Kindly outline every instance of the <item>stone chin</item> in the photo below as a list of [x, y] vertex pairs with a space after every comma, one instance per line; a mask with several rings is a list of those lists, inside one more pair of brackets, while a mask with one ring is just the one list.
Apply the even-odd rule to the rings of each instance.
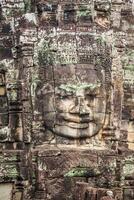
[[101, 128], [101, 126], [99, 126], [94, 123], [88, 123], [90, 124], [85, 123], [81, 124], [71, 122], [66, 125], [58, 125], [58, 124], [53, 128], [53, 132], [57, 135], [58, 135], [62, 137], [70, 138], [74, 139], [85, 138], [89, 138], [97, 134]]

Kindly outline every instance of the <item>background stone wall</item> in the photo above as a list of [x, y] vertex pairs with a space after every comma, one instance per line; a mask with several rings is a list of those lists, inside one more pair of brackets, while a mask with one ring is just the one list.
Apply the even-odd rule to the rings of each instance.
[[[52, 0], [48, 1], [42, 0], [1, 0], [0, 3], [0, 184], [0, 190], [4, 191], [7, 183], [7, 191], [12, 190], [9, 195], [1, 198], [19, 200], [34, 199], [51, 199], [56, 200], [93, 198], [93, 200], [101, 198], [105, 192], [109, 188], [114, 191], [114, 195], [121, 199], [125, 200], [134, 199], [134, 180], [133, 176], [134, 172], [134, 158], [133, 154], [134, 146], [134, 56], [134, 2], [130, 0]], [[108, 150], [100, 150], [96, 147], [93, 151], [89, 148], [83, 152], [79, 146], [73, 151], [73, 147], [69, 149], [64, 147], [59, 150], [54, 148], [47, 143], [55, 143], [53, 139], [53, 135], [45, 136], [44, 118], [42, 113], [43, 97], [40, 89], [44, 83], [54, 79], [53, 74], [53, 70], [57, 70], [53, 66], [57, 65], [66, 66], [66, 65], [89, 64], [92, 60], [94, 56], [89, 47], [94, 37], [101, 47], [97, 49], [97, 53], [103, 53], [105, 58], [109, 55], [110, 61], [110, 70], [108, 74], [107, 80], [111, 79], [111, 95], [109, 99], [109, 109], [106, 114], [107, 125], [100, 136], [102, 142], [106, 145]], [[96, 191], [97, 196], [89, 197], [84, 197], [85, 193], [90, 194], [95, 193], [91, 191]], [[92, 171], [93, 166], [100, 171], [96, 174]], [[42, 97], [39, 104], [37, 96]], [[71, 169], [75, 172], [73, 176]], [[63, 71], [64, 76], [67, 70]], [[44, 146], [45, 141], [48, 147]], [[105, 47], [107, 51], [103, 52]], [[79, 168], [83, 167], [81, 172]], [[109, 70], [107, 66], [105, 70]], [[60, 137], [57, 141], [61, 141]]]

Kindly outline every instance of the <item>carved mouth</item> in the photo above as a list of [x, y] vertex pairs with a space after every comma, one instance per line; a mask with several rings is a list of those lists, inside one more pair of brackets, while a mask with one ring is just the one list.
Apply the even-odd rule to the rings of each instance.
[[85, 129], [89, 127], [89, 123], [80, 123], [68, 122], [66, 125], [71, 128], [80, 129]]
[[76, 115], [74, 115], [70, 114], [72, 115], [68, 114], [60, 114], [60, 118], [61, 117], [66, 121], [70, 123], [74, 123], [73, 122], [77, 124], [78, 123], [79, 124], [84, 123], [88, 123], [92, 121], [94, 121], [89, 117], [90, 116], [86, 114], [81, 117], [82, 116]]
[[85, 129], [89, 128], [89, 124], [91, 123], [95, 123], [92, 121], [94, 120], [90, 118], [88, 114], [86, 114], [82, 116], [69, 114], [70, 113], [62, 113], [62, 115], [61, 113], [59, 117], [58, 115], [57, 122], [56, 124], [60, 126], [67, 126], [74, 129]]
[[89, 123], [81, 123], [69, 122], [65, 121], [61, 123], [56, 123], [56, 125], [61, 126], [65, 126], [75, 129], [87, 129], [89, 127]]

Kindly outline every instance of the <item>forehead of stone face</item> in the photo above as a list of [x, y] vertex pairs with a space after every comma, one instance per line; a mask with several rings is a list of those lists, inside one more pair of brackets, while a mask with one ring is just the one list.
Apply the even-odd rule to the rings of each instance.
[[76, 74], [75, 69], [76, 71], [76, 67], [77, 66], [73, 65], [69, 64], [71, 65], [60, 65], [54, 66], [54, 79], [56, 84], [57, 82], [57, 84], [61, 82], [63, 83], [70, 82], [75, 82], [76, 78]]
[[85, 64], [81, 64], [77, 65], [75, 73], [77, 78], [81, 83], [83, 82], [92, 83], [96, 83], [100, 82], [100, 81], [97, 75], [97, 71], [95, 70], [95, 66], [93, 65], [87, 64], [83, 65]]
[[92, 65], [81, 64], [77, 65], [71, 65], [55, 66], [54, 69], [54, 79], [56, 84], [65, 83], [65, 84], [70, 83], [96, 83], [100, 82], [99, 77], [98, 79], [97, 73], [94, 66]]

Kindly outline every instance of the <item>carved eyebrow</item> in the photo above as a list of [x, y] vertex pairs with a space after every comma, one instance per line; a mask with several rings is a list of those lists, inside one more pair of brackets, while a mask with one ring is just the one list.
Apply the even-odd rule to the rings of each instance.
[[68, 85], [62, 84], [63, 85], [59, 86], [59, 90], [60, 89], [64, 90], [68, 92], [73, 92], [83, 89], [90, 89], [88, 90], [92, 91], [98, 88], [99, 86], [100, 88], [100, 84], [96, 83], [96, 84], [89, 83], [91, 84], [83, 83], [81, 84], [74, 85], [72, 84], [73, 85], [69, 84]]

